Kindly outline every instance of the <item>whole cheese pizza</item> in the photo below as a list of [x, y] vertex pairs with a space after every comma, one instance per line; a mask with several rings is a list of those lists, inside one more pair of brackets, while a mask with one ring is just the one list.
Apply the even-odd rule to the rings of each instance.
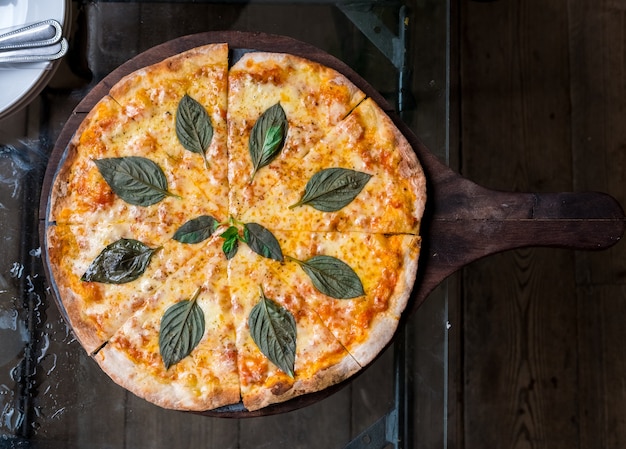
[[345, 381], [370, 363], [390, 342], [409, 299], [416, 275], [420, 244], [419, 230], [426, 199], [424, 173], [410, 145], [383, 110], [342, 74], [316, 62], [288, 54], [249, 51], [236, 61], [230, 61], [228, 44], [212, 44], [187, 51], [125, 76], [93, 107], [72, 138], [54, 180], [49, 200], [46, 241], [50, 272], [63, 309], [79, 342], [117, 384], [161, 407], [202, 412], [240, 403], [251, 412]]

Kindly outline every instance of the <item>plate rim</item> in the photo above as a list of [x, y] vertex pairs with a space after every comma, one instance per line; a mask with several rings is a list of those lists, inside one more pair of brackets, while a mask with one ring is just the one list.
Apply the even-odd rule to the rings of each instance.
[[[44, 67], [40, 69], [28, 69], [38, 73], [32, 77], [30, 84], [24, 84], [24, 89], [19, 93], [5, 103], [0, 105], [0, 120], [4, 119], [22, 109], [32, 102], [42, 91], [54, 75], [61, 61], [62, 60], [56, 60], [51, 62], [49, 66]], [[58, 20], [62, 28], [65, 38], [69, 34], [71, 22], [71, 0], [57, 0], [59, 4], [43, 11], [47, 16], [36, 14], [36, 17], [29, 17], [27, 11], [27, 22], [23, 24], [14, 23], [12, 26], [19, 26], [49, 18], [50, 11], [58, 7], [58, 17], [52, 17]], [[7, 69], [7, 72], [15, 73], [21, 69]], [[51, 0], [46, 0], [45, 4], [50, 5]], [[22, 0], [27, 3], [35, 0]], [[2, 71], [0, 71], [0, 79], [2, 76]]]

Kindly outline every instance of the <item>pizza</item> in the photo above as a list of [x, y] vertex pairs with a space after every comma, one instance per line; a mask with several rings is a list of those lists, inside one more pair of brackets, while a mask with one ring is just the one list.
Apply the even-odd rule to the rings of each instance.
[[424, 172], [410, 144], [379, 105], [342, 74], [315, 61], [284, 53], [249, 51], [231, 62], [228, 44], [209, 44], [180, 53], [124, 76], [88, 113], [69, 142], [54, 178], [48, 202], [46, 226], [46, 256], [55, 293], [78, 342], [112, 380], [133, 393], [163, 408], [203, 412], [240, 403], [250, 412], [341, 383], [368, 366], [391, 341], [408, 302], [416, 277], [421, 242], [420, 225], [427, 197]]

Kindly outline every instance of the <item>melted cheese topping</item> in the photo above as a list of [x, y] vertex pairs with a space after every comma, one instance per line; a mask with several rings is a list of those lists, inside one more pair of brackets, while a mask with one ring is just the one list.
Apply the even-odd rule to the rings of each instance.
[[419, 238], [411, 235], [394, 235], [328, 232], [313, 233], [303, 232], [276, 232], [283, 252], [298, 260], [305, 261], [317, 255], [333, 256], [346, 263], [352, 268], [362, 282], [365, 295], [351, 300], [331, 298], [318, 291], [298, 264], [291, 262], [275, 267], [274, 276], [282, 280], [282, 285], [292, 286], [304, 300], [306, 306], [314, 311], [339, 342], [364, 366], [382, 349], [395, 329], [408, 300], [413, 278], [405, 278], [412, 272], [406, 264], [417, 259], [419, 251]]
[[[314, 310], [307, 307], [303, 298], [296, 289], [292, 289], [272, 273], [283, 264], [276, 261], [264, 258], [253, 252], [247, 247], [242, 247], [235, 258], [230, 261], [228, 273], [233, 306], [234, 320], [238, 324], [236, 330], [241, 388], [244, 405], [251, 409], [261, 408], [274, 402], [286, 400], [307, 390], [308, 385], [316, 384], [318, 390], [330, 384], [328, 379], [319, 379], [320, 374], [330, 371], [336, 371], [336, 378], [332, 378], [334, 384], [338, 378], [345, 379], [360, 368], [341, 344], [329, 331]], [[252, 339], [247, 319], [253, 307], [261, 300], [261, 288], [266, 298], [272, 300], [290, 312], [295, 318], [297, 329], [297, 339], [295, 363], [295, 377], [291, 378], [266, 359]]]
[[[398, 133], [389, 132], [390, 119], [369, 99], [362, 103], [307, 154], [303, 160], [291, 164], [285, 173], [268, 173], [266, 177], [273, 179], [267, 183], [273, 184], [264, 198], [259, 199], [240, 216], [243, 222], [256, 222], [271, 229], [307, 231], [328, 231], [382, 233], [406, 233], [417, 234], [424, 207], [424, 200], [415, 193], [425, 189], [425, 178], [416, 160], [407, 177], [399, 176], [399, 170], [405, 163], [400, 151], [412, 151], [407, 141]], [[307, 205], [293, 209], [289, 207], [298, 202], [304, 193], [307, 182], [322, 169], [335, 167], [355, 170], [372, 176], [362, 190], [352, 202], [337, 212], [321, 212]]]
[[[125, 321], [142, 306], [150, 295], [160, 288], [167, 279], [181, 268], [198, 252], [204, 253], [207, 243], [189, 244], [182, 244], [172, 239], [168, 228], [164, 231], [158, 226], [139, 221], [130, 223], [104, 223], [94, 227], [82, 225], [59, 225], [48, 227], [48, 255], [57, 279], [62, 278], [66, 291], [60, 292], [70, 296], [64, 297], [64, 305], [67, 313], [74, 323], [74, 332], [90, 354], [110, 338]], [[106, 246], [122, 238], [139, 240], [150, 248], [160, 248], [153, 255], [143, 275], [132, 282], [121, 284], [107, 284], [92, 282], [82, 282], [81, 278], [91, 263]]]
[[[287, 173], [290, 166], [302, 159], [333, 126], [338, 123], [364, 98], [364, 94], [344, 77], [329, 68], [298, 58], [284, 55], [272, 56], [261, 53], [247, 53], [231, 69], [229, 74], [228, 127], [230, 202], [231, 215], [239, 216], [266, 195], [273, 183], [273, 179]], [[256, 174], [253, 183], [249, 182], [252, 173], [248, 145], [249, 136], [254, 124], [261, 114], [276, 103], [280, 103], [285, 112], [288, 122], [288, 130], [283, 149], [271, 163]]]
[[[125, 386], [136, 394], [160, 405], [170, 408], [177, 408], [183, 405], [192, 410], [206, 410], [239, 401], [239, 380], [236, 355], [234, 328], [230, 312], [230, 299], [226, 273], [226, 263], [214, 246], [219, 247], [220, 241], [214, 238], [205, 248], [186, 263], [182, 269], [168, 277], [161, 288], [149, 297], [141, 311], [131, 317], [96, 355], [100, 364]], [[205, 318], [205, 332], [197, 347], [186, 357], [168, 369], [164, 365], [159, 348], [160, 322], [166, 310], [180, 301], [191, 299], [198, 289], [199, 293], [196, 300]], [[129, 368], [125, 378], [120, 378], [119, 365]]]
[[[193, 51], [173, 61], [167, 61], [136, 72], [123, 79], [111, 89], [110, 96], [104, 97], [94, 108], [80, 127], [71, 143], [65, 170], [58, 178], [52, 198], [50, 220], [60, 223], [83, 223], [92, 225], [132, 219], [155, 223], [169, 222], [173, 226], [179, 226], [181, 222], [202, 215], [211, 215], [222, 221], [228, 218], [228, 168], [226, 119], [227, 47], [223, 45], [208, 51]], [[115, 195], [100, 174], [93, 160], [108, 157], [132, 156], [144, 157], [156, 162], [166, 175], [168, 190], [173, 196], [167, 196], [160, 203], [147, 207], [129, 205]], [[178, 141], [175, 130], [175, 119], [179, 100], [188, 93], [208, 110], [214, 131], [211, 144], [206, 152], [211, 169], [205, 169], [203, 155], [186, 150]]]

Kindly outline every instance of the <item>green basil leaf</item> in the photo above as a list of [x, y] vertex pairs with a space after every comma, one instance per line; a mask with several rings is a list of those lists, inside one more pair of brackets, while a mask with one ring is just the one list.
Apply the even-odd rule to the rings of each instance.
[[236, 238], [226, 239], [222, 246], [222, 250], [228, 260], [232, 259], [236, 254], [238, 250], [239, 246], [239, 240]]
[[149, 206], [158, 203], [166, 196], [175, 196], [167, 191], [167, 180], [161, 168], [154, 162], [147, 158], [134, 156], [94, 160], [99, 171], [112, 190], [123, 200], [132, 205]]
[[190, 300], [183, 300], [169, 307], [163, 315], [160, 326], [159, 343], [160, 353], [166, 369], [188, 356], [201, 340], [205, 330], [205, 318], [202, 310], [197, 303], [197, 298], [201, 289], [198, 289]]
[[82, 281], [115, 284], [121, 284], [133, 281], [141, 276], [145, 271], [148, 266], [152, 256], [160, 248], [151, 248], [138, 240], [130, 239], [120, 239], [110, 244], [94, 259], [81, 278]]
[[206, 162], [206, 153], [213, 137], [214, 130], [209, 116], [205, 108], [197, 101], [185, 93], [178, 105], [176, 115], [176, 134], [183, 147], [189, 151], [202, 155]]
[[222, 249], [228, 260], [232, 259], [236, 254], [238, 250], [238, 246], [240, 238], [239, 235], [239, 229], [235, 226], [230, 226], [226, 231], [221, 234], [221, 237], [225, 239], [225, 240], [222, 246]]
[[258, 118], [253, 127], [249, 140], [249, 152], [251, 157], [253, 168], [252, 179], [259, 169], [269, 164], [278, 154], [283, 148], [288, 128], [288, 122], [284, 111], [279, 102], [268, 109]]
[[311, 280], [316, 289], [324, 294], [337, 299], [348, 299], [357, 297], [365, 294], [361, 281], [358, 276], [351, 267], [344, 262], [334, 257], [325, 255], [319, 255], [311, 258], [306, 261], [297, 261]]
[[251, 335], [258, 348], [269, 360], [290, 377], [294, 377], [297, 329], [295, 319], [289, 311], [267, 297], [261, 292], [260, 301], [254, 306], [249, 315], [248, 322]]
[[316, 209], [325, 212], [334, 212], [340, 210], [351, 202], [358, 195], [369, 180], [372, 175], [354, 170], [342, 168], [331, 168], [322, 170], [311, 177], [305, 187], [305, 191], [299, 202], [289, 207], [292, 208], [306, 204], [310, 205]]
[[284, 259], [279, 243], [273, 234], [268, 230], [262, 226], [256, 223], [248, 223], [244, 225], [244, 240], [254, 252], [264, 257], [282, 262]]
[[182, 243], [188, 243], [192, 244], [201, 242], [207, 239], [212, 235], [219, 223], [215, 218], [205, 215], [189, 220], [178, 229], [173, 236], [173, 239]]

